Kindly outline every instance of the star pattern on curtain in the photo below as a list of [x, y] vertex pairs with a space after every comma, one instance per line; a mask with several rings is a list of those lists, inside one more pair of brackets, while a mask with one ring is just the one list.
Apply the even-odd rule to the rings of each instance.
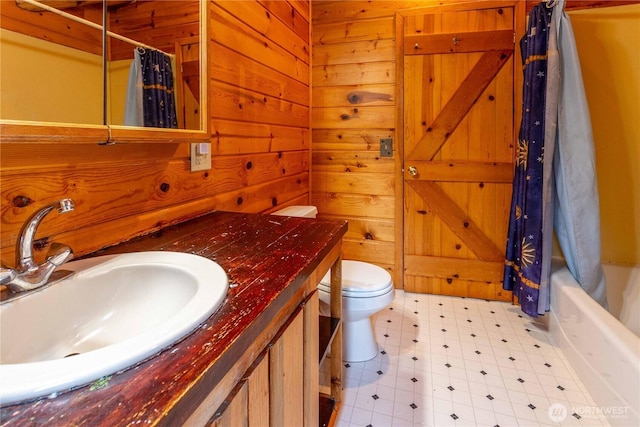
[[507, 243], [503, 288], [513, 291], [514, 299], [518, 300], [524, 312], [534, 317], [538, 315], [538, 303], [542, 265], [543, 209], [543, 185], [545, 100], [548, 35], [547, 29], [551, 21], [551, 11], [543, 6], [537, 5], [530, 13], [527, 33], [520, 41], [524, 71], [523, 100], [523, 111], [517, 147], [511, 210]]

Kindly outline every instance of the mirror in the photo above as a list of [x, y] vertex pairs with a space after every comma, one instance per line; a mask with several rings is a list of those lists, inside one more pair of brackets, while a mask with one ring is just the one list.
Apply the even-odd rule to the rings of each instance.
[[[200, 77], [204, 75], [202, 45], [204, 0], [106, 0], [107, 48], [103, 55], [103, 33], [90, 25], [102, 26], [103, 0], [39, 0], [46, 7], [56, 7], [61, 13], [43, 9], [29, 0], [0, 1], [0, 116], [2, 120], [90, 125], [108, 124], [114, 127], [129, 129], [128, 123], [148, 127], [172, 127], [197, 131], [204, 130], [203, 112], [200, 105], [203, 100]], [[161, 106], [171, 104], [167, 99], [173, 99], [175, 109], [173, 126], [145, 124], [141, 122], [125, 122], [127, 95], [135, 94], [139, 99], [144, 89], [162, 87], [165, 96], [172, 96], [158, 101]], [[143, 53], [137, 57], [147, 58], [158, 51], [164, 52], [171, 69], [170, 74], [162, 73], [163, 83], [173, 83], [173, 87], [156, 83], [141, 83], [141, 77], [134, 77], [130, 85], [130, 70], [135, 51]], [[106, 84], [103, 78], [103, 56], [106, 63]], [[78, 17], [86, 23], [77, 22], [72, 17]]]
[[[50, 12], [36, 11], [27, 4], [19, 5], [13, 0], [0, 2], [0, 118], [10, 120], [89, 124], [97, 125], [103, 124], [102, 31]], [[100, 24], [102, 20], [102, 5], [98, 3], [75, 10], [67, 10], [70, 14], [94, 23]]]
[[[163, 0], [159, 1], [137, 1], [108, 8], [107, 18], [109, 34], [107, 52], [108, 65], [107, 70], [108, 103], [107, 124], [115, 125], [176, 128], [185, 129], [200, 129], [200, 5], [198, 0]], [[136, 104], [144, 112], [138, 113], [132, 104]], [[137, 65], [132, 68], [133, 61], [139, 61]], [[138, 75], [136, 80], [135, 70], [144, 77]]]

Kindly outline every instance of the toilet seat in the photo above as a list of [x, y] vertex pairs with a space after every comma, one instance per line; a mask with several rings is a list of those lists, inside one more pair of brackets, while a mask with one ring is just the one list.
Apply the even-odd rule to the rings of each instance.
[[[372, 264], [359, 261], [349, 260], [342, 260], [342, 296], [354, 298], [368, 298], [383, 295], [393, 290], [393, 285], [391, 275], [384, 269], [378, 266]], [[322, 279], [318, 286], [319, 289], [330, 293], [330, 270]]]

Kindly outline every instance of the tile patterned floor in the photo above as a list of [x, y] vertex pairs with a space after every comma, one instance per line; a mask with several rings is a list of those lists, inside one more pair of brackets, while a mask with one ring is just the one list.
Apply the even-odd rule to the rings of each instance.
[[522, 313], [519, 308], [509, 303], [445, 296], [415, 294], [398, 291], [392, 305], [374, 316], [374, 326], [381, 352], [373, 360], [357, 363], [345, 363], [343, 403], [336, 423], [337, 427], [489, 426], [608, 426], [606, 420], [594, 413], [595, 404], [558, 348], [554, 344], [545, 324]]

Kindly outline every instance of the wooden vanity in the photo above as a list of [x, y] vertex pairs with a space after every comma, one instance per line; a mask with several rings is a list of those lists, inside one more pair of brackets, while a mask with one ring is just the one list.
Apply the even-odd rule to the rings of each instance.
[[[0, 419], [3, 424], [15, 426], [40, 425], [127, 425], [139, 423], [143, 425], [200, 425], [235, 426], [239, 425], [312, 426], [328, 423], [334, 403], [340, 402], [341, 380], [341, 357], [331, 357], [331, 395], [323, 397], [325, 403], [319, 404], [319, 365], [329, 345], [332, 356], [341, 354], [340, 314], [341, 310], [341, 242], [347, 228], [346, 222], [250, 214], [214, 212], [101, 251], [93, 255], [155, 250], [195, 253], [220, 263], [228, 274], [230, 285], [224, 304], [191, 334], [138, 365], [76, 389], [30, 402], [0, 408]], [[319, 317], [317, 284], [330, 268], [332, 281], [331, 319]], [[321, 406], [330, 413], [319, 414]], [[321, 332], [325, 325], [333, 330]]]

